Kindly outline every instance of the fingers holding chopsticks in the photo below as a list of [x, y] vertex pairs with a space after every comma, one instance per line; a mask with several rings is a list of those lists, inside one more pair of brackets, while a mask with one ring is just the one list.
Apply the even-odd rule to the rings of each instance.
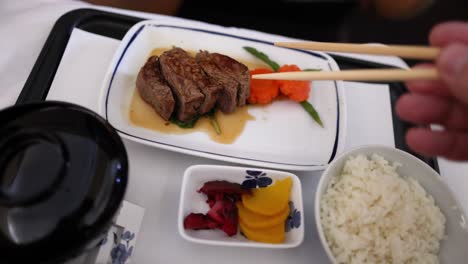
[[[440, 74], [441, 79], [437, 81], [418, 81], [408, 82], [407, 86], [411, 93], [403, 96], [398, 100], [396, 107], [397, 114], [404, 120], [420, 125], [426, 125], [426, 127], [414, 128], [407, 131], [406, 140], [411, 149], [419, 153], [428, 156], [443, 156], [450, 159], [459, 160], [468, 160], [468, 113], [468, 23], [453, 22], [439, 25], [434, 28], [430, 35], [430, 44], [441, 47], [441, 52], [432, 67], [436, 68]], [[444, 131], [432, 131], [428, 125], [439, 124], [444, 127]], [[428, 67], [428, 65], [422, 65], [421, 67]]]
[[438, 59], [436, 63], [437, 69], [439, 70], [442, 81], [447, 85], [453, 95], [458, 98], [465, 103], [468, 104], [468, 40], [467, 43], [456, 43], [450, 44], [446, 46]]
[[[406, 82], [406, 87], [407, 85], [408, 90], [414, 93], [419, 93], [424, 94], [441, 96], [446, 97], [452, 96], [451, 92], [445, 83], [441, 80], [417, 80], [415, 81], [410, 81]], [[413, 69], [424, 68], [434, 68], [435, 65], [427, 63], [423, 64], [419, 64], [413, 67]]]
[[462, 130], [468, 130], [468, 122], [466, 122], [468, 115], [468, 107], [450, 97], [442, 97], [433, 95], [409, 93], [404, 95], [397, 101], [396, 108], [396, 112], [403, 120], [420, 125], [438, 124], [443, 126], [448, 129]]
[[414, 128], [409, 130], [406, 136], [406, 140], [410, 148], [425, 156], [442, 156], [452, 160], [457, 160], [462, 161], [467, 159], [468, 155], [468, 148], [465, 147], [468, 145], [468, 136], [466, 133], [458, 131], [434, 131], [424, 128]]
[[447, 46], [448, 44], [459, 43], [468, 43], [468, 31], [467, 24], [463, 22], [447, 22], [435, 26], [432, 30], [429, 37], [429, 41], [432, 46], [441, 47]]
[[[423, 126], [409, 129], [406, 135], [406, 142], [411, 149], [425, 156], [442, 156], [449, 159], [456, 160], [468, 160], [468, 134], [468, 106], [457, 99], [456, 97], [450, 96], [450, 92], [448, 87], [440, 81], [433, 82], [425, 81], [418, 81], [407, 85], [411, 92], [400, 97], [395, 106], [397, 115], [402, 119], [408, 122]], [[429, 126], [433, 124], [437, 124], [443, 126], [443, 131], [434, 131]], [[439, 88], [444, 92], [435, 92]]]

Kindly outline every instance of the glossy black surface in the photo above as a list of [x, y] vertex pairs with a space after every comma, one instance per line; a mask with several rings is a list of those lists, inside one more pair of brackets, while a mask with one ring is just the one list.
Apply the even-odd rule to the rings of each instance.
[[95, 246], [97, 241], [107, 229], [123, 198], [126, 189], [128, 165], [126, 153], [121, 139], [108, 123], [91, 111], [72, 104], [56, 102], [44, 102], [26, 105], [18, 105], [0, 112], [0, 253], [0, 263], [55, 263], [77, 255], [89, 248]]

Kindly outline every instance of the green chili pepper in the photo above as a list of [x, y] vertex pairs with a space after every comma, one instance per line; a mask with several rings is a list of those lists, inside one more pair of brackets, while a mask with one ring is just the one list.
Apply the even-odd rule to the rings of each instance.
[[265, 54], [259, 51], [252, 47], [242, 47], [251, 54], [264, 62], [270, 66], [274, 71], [278, 71], [280, 67], [281, 66], [277, 63], [273, 61]]
[[302, 106], [310, 115], [321, 127], [324, 127], [322, 122], [319, 116], [319, 115], [311, 103], [307, 101], [303, 101], [299, 103], [302, 105]]

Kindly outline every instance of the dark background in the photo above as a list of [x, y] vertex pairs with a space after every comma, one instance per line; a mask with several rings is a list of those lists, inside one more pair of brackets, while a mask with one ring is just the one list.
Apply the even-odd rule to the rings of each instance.
[[[92, 3], [142, 11], [163, 14], [202, 21], [229, 27], [239, 27], [308, 40], [334, 42], [401, 44], [416, 45], [427, 45], [429, 32], [433, 26], [441, 22], [457, 20], [468, 21], [468, 0], [237, 0], [233, 1], [225, 0], [84, 0]], [[419, 8], [414, 3], [423, 3], [427, 8]], [[407, 64], [414, 65], [417, 61], [406, 60]]]
[[177, 16], [198, 20], [221, 25], [248, 28], [293, 37], [317, 41], [348, 42], [378, 42], [390, 44], [427, 44], [427, 37], [432, 26], [439, 22], [451, 20], [468, 20], [468, 0], [436, 0], [425, 10], [417, 12], [406, 18], [396, 17], [398, 14], [389, 17], [385, 10], [376, 11], [373, 7], [363, 8], [362, 1], [352, 0], [293, 0], [247, 1], [243, 0], [229, 1], [185, 0], [177, 12]]

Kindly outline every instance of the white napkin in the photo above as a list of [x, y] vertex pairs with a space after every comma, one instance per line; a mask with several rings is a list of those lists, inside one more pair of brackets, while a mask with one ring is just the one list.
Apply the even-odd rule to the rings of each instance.
[[[197, 256], [197, 263], [217, 263], [220, 256], [224, 258], [223, 263], [249, 263], [254, 258], [260, 263], [285, 263], [291, 261], [295, 263], [310, 263], [312, 254], [317, 263], [326, 262], [326, 257], [318, 240], [314, 225], [313, 206], [315, 190], [320, 172], [304, 172], [298, 173], [302, 180], [305, 206], [306, 232], [306, 239], [303, 245], [293, 250], [264, 250], [216, 248], [196, 245], [183, 241], [177, 233], [176, 219], [181, 180], [185, 168], [194, 164], [228, 164], [219, 161], [215, 161], [162, 150], [127, 141], [125, 143], [130, 161], [130, 182], [126, 197], [126, 200], [144, 207], [146, 210], [132, 263], [147, 263], [168, 262], [181, 263], [193, 261], [193, 257]], [[72, 34], [46, 100], [55, 100], [66, 101], [82, 105], [96, 111], [102, 82], [108, 66], [119, 41], [75, 29]], [[345, 84], [347, 111], [347, 131], [346, 148], [367, 144], [381, 144], [394, 147], [394, 139], [390, 107], [389, 91], [387, 85], [356, 83], [349, 82]], [[239, 30], [233, 29], [238, 34], [242, 34]], [[225, 256], [232, 256], [231, 260]]]
[[120, 42], [117, 40], [99, 35], [86, 32], [79, 29], [74, 29], [71, 36], [49, 91], [47, 100], [56, 100], [65, 101], [78, 104], [86, 107], [94, 111], [97, 111], [98, 102], [103, 79], [116, 49]]

